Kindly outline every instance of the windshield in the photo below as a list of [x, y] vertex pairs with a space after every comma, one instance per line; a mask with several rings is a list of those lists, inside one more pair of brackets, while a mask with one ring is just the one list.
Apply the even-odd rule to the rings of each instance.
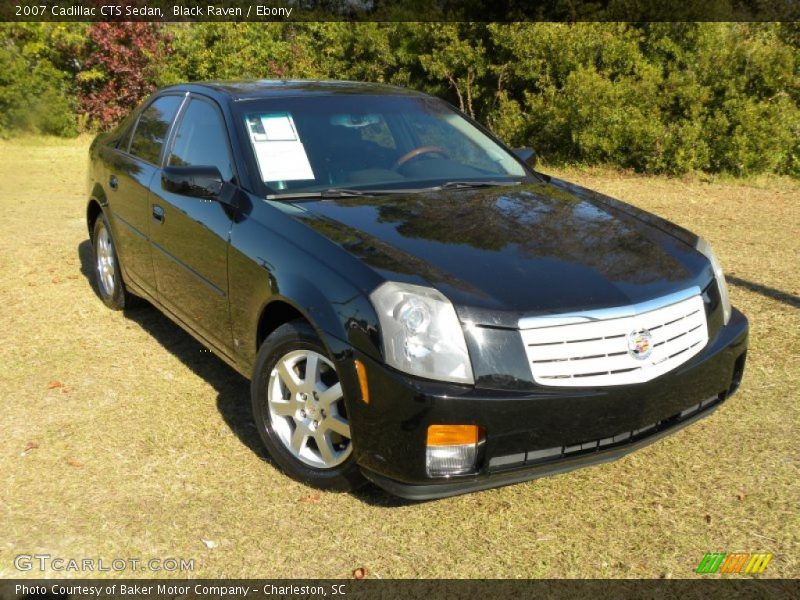
[[376, 190], [384, 191], [431, 187], [451, 182], [515, 182], [527, 175], [520, 163], [490, 138], [444, 103], [433, 98], [396, 96], [336, 95], [265, 99], [238, 103], [237, 109], [262, 180], [270, 194], [316, 192], [329, 189]]

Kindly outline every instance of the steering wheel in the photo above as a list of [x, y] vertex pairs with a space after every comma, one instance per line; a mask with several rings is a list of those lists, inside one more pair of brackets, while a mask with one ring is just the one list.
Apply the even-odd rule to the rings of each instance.
[[425, 154], [439, 154], [446, 158], [450, 157], [448, 151], [444, 148], [440, 146], [420, 146], [408, 152], [398, 159], [392, 167], [392, 170], [396, 170], [411, 160]]

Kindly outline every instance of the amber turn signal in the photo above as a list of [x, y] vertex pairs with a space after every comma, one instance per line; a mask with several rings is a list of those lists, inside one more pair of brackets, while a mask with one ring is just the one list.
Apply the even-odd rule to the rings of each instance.
[[427, 446], [446, 446], [470, 444], [477, 444], [481, 438], [481, 428], [476, 425], [432, 425], [428, 427], [427, 438]]
[[356, 359], [355, 362], [355, 366], [361, 391], [361, 396], [364, 403], [368, 405], [370, 401], [368, 383], [365, 365], [360, 360]]

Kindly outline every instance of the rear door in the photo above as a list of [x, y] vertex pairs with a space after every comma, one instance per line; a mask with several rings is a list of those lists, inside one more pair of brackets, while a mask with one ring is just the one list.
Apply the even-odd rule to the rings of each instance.
[[[153, 258], [159, 298], [162, 304], [221, 350], [231, 351], [232, 342], [228, 301], [228, 282], [227, 259], [229, 237], [233, 216], [230, 208], [216, 201], [181, 195], [163, 189], [160, 176], [151, 180], [151, 217], [150, 235], [153, 246]], [[213, 100], [192, 94], [178, 118], [174, 135], [163, 164], [171, 166], [217, 166], [225, 181], [237, 183], [226, 125], [219, 109]]]
[[172, 122], [184, 98], [182, 95], [159, 96], [143, 109], [131, 132], [120, 140], [109, 169], [109, 180], [105, 182], [111, 211], [112, 225], [125, 276], [149, 293], [155, 296], [155, 280], [148, 232], [150, 225], [150, 212], [148, 199], [150, 184], [158, 172], [163, 148]]

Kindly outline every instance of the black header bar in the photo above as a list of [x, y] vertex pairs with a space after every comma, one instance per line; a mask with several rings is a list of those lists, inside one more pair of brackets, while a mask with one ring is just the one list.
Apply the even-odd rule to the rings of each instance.
[[694, 21], [800, 21], [800, 0], [233, 0], [179, 1], [163, 0], [5, 0], [0, 8], [0, 21], [42, 21], [141, 21], [164, 22], [306, 21], [509, 22], [536, 21], [571, 22], [586, 21], [665, 22]]
[[423, 600], [472, 599], [545, 598], [555, 600], [595, 600], [599, 598], [651, 598], [661, 600], [771, 599], [796, 598], [800, 595], [800, 580], [755, 579], [751, 577], [731, 578], [709, 578], [694, 580], [377, 580], [222, 580], [74, 579], [0, 580], [0, 600], [32, 600], [36, 598], [50, 598], [54, 600], [154, 600], [193, 599], [245, 600], [306, 599], [361, 600], [418, 599]]

